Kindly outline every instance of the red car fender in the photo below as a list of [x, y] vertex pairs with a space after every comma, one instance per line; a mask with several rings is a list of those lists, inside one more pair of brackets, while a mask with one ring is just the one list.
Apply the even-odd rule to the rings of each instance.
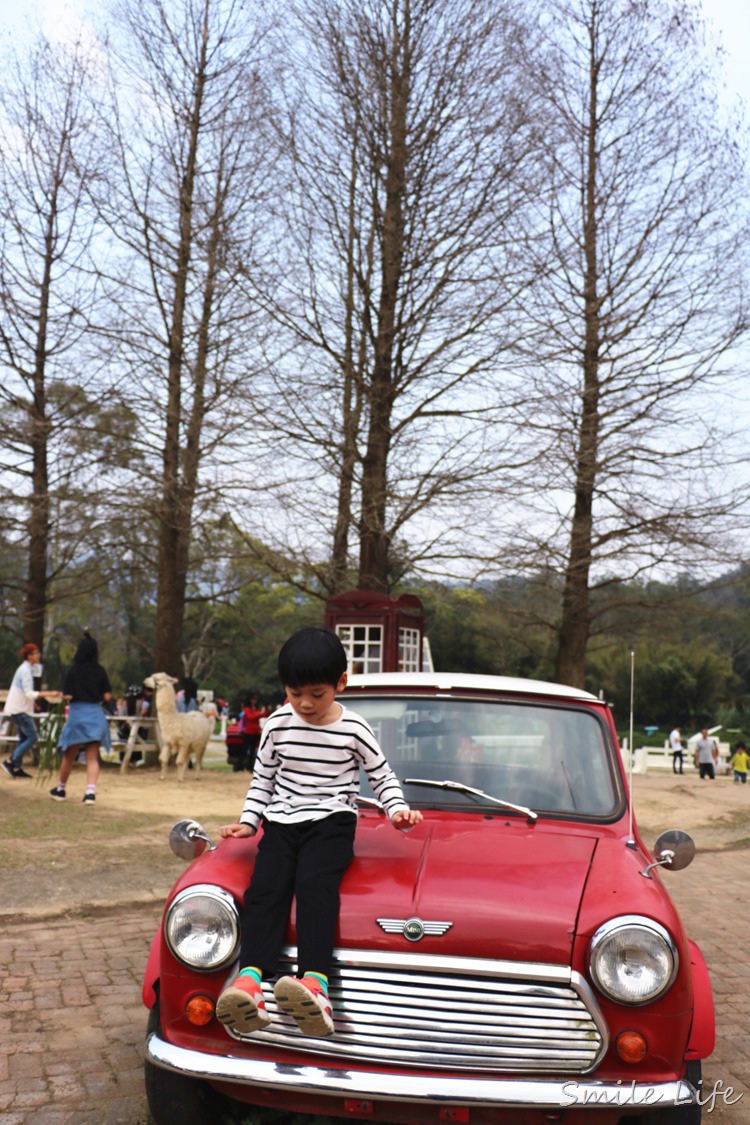
[[150, 1010], [156, 1002], [156, 994], [154, 986], [160, 977], [160, 947], [162, 930], [160, 925], [157, 930], [152, 942], [143, 979], [142, 992], [142, 999], [145, 1006]]
[[715, 1044], [715, 1018], [712, 991], [707, 965], [699, 948], [694, 941], [688, 939], [690, 953], [694, 1002], [694, 1009], [691, 1030], [685, 1056], [687, 1060], [707, 1058], [713, 1052]]

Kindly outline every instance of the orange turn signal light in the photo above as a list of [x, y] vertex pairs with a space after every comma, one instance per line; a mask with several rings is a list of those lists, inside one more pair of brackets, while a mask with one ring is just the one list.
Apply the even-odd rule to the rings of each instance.
[[202, 995], [192, 996], [186, 1006], [186, 1015], [189, 1022], [194, 1025], [200, 1027], [204, 1026], [210, 1022], [214, 1015], [215, 1008], [213, 1000], [209, 997]]
[[641, 1061], [645, 1056], [648, 1050], [646, 1041], [643, 1035], [636, 1031], [629, 1030], [621, 1032], [617, 1037], [615, 1045], [618, 1055], [624, 1062], [633, 1064]]

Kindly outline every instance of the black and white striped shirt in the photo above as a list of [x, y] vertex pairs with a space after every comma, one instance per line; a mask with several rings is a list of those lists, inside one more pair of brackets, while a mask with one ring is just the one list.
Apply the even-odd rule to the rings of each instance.
[[263, 815], [270, 821], [296, 823], [323, 818], [334, 813], [345, 811], [356, 814], [356, 798], [359, 791], [359, 769], [364, 770], [376, 795], [391, 819], [396, 812], [408, 809], [398, 779], [386, 760], [370, 726], [362, 717], [343, 706], [340, 718], [330, 725], [319, 726], [306, 723], [287, 703], [266, 721], [256, 760], [254, 774], [240, 818], [240, 822], [257, 828]]

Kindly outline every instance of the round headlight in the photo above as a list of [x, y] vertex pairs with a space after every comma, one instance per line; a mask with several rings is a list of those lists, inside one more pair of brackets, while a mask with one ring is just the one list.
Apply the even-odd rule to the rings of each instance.
[[677, 972], [679, 961], [675, 945], [668, 931], [657, 922], [643, 916], [623, 916], [604, 923], [593, 936], [589, 950], [589, 969], [595, 984], [607, 996], [620, 1003], [638, 1005], [653, 1001], [670, 987]]
[[193, 969], [209, 971], [216, 970], [236, 958], [239, 939], [239, 922], [238, 913], [233, 897], [221, 888], [213, 885], [195, 885], [178, 894], [168, 908], [164, 928], [167, 943], [174, 956]]

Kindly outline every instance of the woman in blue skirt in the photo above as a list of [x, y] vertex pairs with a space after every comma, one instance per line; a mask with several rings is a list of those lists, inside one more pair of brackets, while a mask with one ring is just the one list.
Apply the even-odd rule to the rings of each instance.
[[81, 750], [85, 751], [87, 778], [86, 792], [82, 802], [87, 805], [94, 805], [99, 771], [99, 754], [100, 746], [110, 749], [109, 725], [103, 704], [110, 700], [111, 688], [107, 672], [98, 662], [98, 645], [86, 631], [76, 651], [75, 660], [63, 679], [63, 695], [70, 703], [67, 719], [60, 738], [59, 748], [63, 753], [57, 785], [49, 793], [54, 800], [66, 799], [66, 784], [76, 757]]

